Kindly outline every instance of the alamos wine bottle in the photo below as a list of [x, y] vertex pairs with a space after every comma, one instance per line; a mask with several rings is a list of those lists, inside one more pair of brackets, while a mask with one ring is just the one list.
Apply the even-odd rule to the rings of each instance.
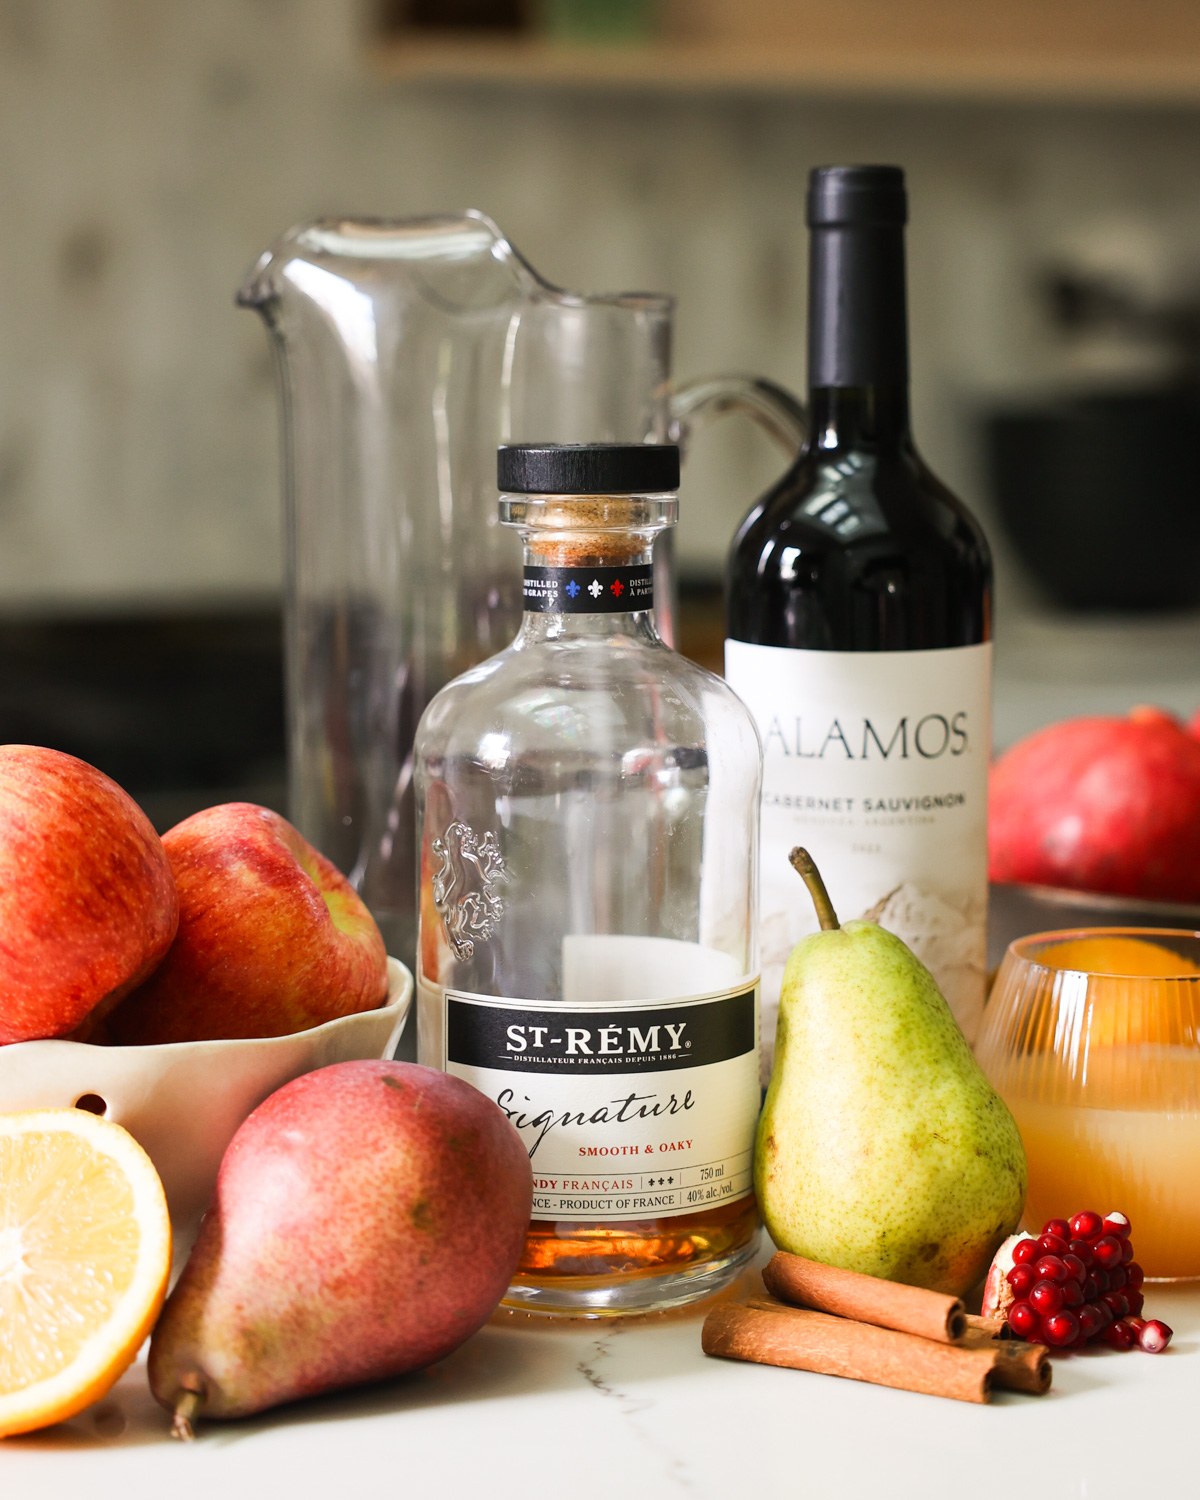
[[809, 848], [843, 917], [869, 915], [902, 937], [932, 970], [969, 1039], [978, 1027], [984, 996], [986, 920], [986, 789], [990, 746], [991, 566], [986, 539], [968, 510], [930, 472], [915, 449], [909, 426], [904, 230], [907, 208], [903, 172], [894, 166], [842, 166], [816, 169], [810, 177], [809, 440], [794, 466], [745, 519], [735, 538], [729, 562], [726, 678], [755, 714], [764, 748], [761, 872], [764, 1043], [773, 1025], [782, 968], [793, 943], [813, 926], [813, 912], [786, 857], [796, 843]]

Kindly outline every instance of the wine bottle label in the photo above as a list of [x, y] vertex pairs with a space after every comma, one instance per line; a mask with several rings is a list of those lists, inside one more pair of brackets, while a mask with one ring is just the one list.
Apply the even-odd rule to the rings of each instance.
[[594, 567], [551, 567], [527, 565], [524, 569], [523, 597], [525, 611], [582, 614], [608, 614], [637, 612], [652, 609], [654, 604], [653, 567], [649, 565]]
[[726, 679], [753, 712], [764, 747], [760, 897], [764, 1040], [773, 1034], [783, 968], [796, 940], [818, 928], [813, 905], [787, 858], [794, 845], [807, 848], [820, 869], [840, 919], [868, 916], [901, 937], [931, 970], [968, 1039], [973, 1040], [982, 1015], [986, 959], [987, 869], [987, 781], [990, 753], [991, 645], [904, 652], [841, 652], [771, 647], [726, 640]]
[[533, 1217], [567, 1221], [645, 1220], [694, 1213], [750, 1193], [753, 1143], [760, 1098], [758, 1056], [758, 986], [752, 982], [729, 990], [674, 999], [609, 1004], [585, 1008], [445, 990], [443, 1001], [444, 1068], [493, 1099], [519, 1131], [529, 1153], [534, 1179]]

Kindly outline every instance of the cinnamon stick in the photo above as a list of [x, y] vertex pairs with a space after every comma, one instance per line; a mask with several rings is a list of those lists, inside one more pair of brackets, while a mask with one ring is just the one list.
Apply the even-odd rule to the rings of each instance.
[[994, 1384], [1005, 1388], [1041, 1395], [1051, 1387], [1052, 1371], [1047, 1346], [1031, 1343], [1012, 1337], [1003, 1337], [993, 1329], [983, 1326], [996, 1320], [977, 1319], [969, 1326], [961, 1347], [968, 1349], [993, 1349], [996, 1353], [996, 1363], [993, 1370]]
[[721, 1303], [708, 1314], [702, 1329], [702, 1348], [707, 1355], [811, 1371], [975, 1403], [987, 1403], [1000, 1347], [969, 1349], [823, 1313], [793, 1308], [766, 1298], [754, 1298], [752, 1304]]
[[966, 1314], [960, 1298], [833, 1267], [784, 1252], [777, 1252], [764, 1270], [763, 1278], [768, 1290], [781, 1301], [945, 1343], [960, 1343], [967, 1329]]

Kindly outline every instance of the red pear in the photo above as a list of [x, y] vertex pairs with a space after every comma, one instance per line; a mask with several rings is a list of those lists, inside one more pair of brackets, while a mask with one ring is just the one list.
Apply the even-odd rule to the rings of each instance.
[[1159, 709], [1139, 708], [1125, 718], [1081, 718], [1050, 726], [1024, 739], [1000, 757], [992, 768], [989, 803], [990, 879], [1001, 882], [1026, 882], [1151, 899], [1184, 902], [1200, 902], [1200, 742], [1173, 716]]
[[88, 763], [56, 750], [24, 745], [0, 745], [0, 1044], [66, 1035], [90, 1017], [94, 1020], [154, 969], [172, 942], [178, 919], [178, 900], [171, 869], [161, 843], [146, 815], [120, 787]]
[[153, 1395], [176, 1416], [176, 1433], [187, 1437], [195, 1417], [237, 1417], [310, 1395], [418, 1369], [446, 1356], [479, 1328], [501, 1300], [522, 1252], [531, 1208], [532, 1180], [528, 1155], [514, 1127], [496, 1105], [461, 1080], [418, 1065], [383, 1061], [340, 1063], [301, 1077], [271, 1095], [239, 1128], [222, 1161], [214, 1199], [190, 1258], [155, 1330], [148, 1359]]

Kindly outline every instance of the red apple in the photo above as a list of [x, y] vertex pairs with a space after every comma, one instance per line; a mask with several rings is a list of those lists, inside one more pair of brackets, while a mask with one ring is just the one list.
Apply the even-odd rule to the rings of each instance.
[[1155, 708], [1134, 709], [1128, 718], [1082, 718], [1053, 725], [1026, 738], [1000, 757], [992, 768], [989, 803], [990, 878], [995, 881], [1036, 883], [1157, 900], [1200, 902], [1200, 743], [1175, 717]]
[[229, 803], [199, 812], [170, 830], [162, 839], [180, 893], [180, 929], [165, 959], [146, 984], [125, 999], [109, 1018], [109, 1031], [119, 1044], [142, 1044], [291, 1034], [381, 1004], [387, 991], [386, 952], [381, 934], [365, 905], [342, 874], [277, 813], [248, 803]]
[[89, 1016], [97, 1017], [150, 974], [170, 946], [178, 921], [178, 900], [168, 858], [150, 822], [134, 801], [106, 775], [73, 756], [38, 746], [0, 745], [0, 1044], [61, 1036], [74, 1030]]

